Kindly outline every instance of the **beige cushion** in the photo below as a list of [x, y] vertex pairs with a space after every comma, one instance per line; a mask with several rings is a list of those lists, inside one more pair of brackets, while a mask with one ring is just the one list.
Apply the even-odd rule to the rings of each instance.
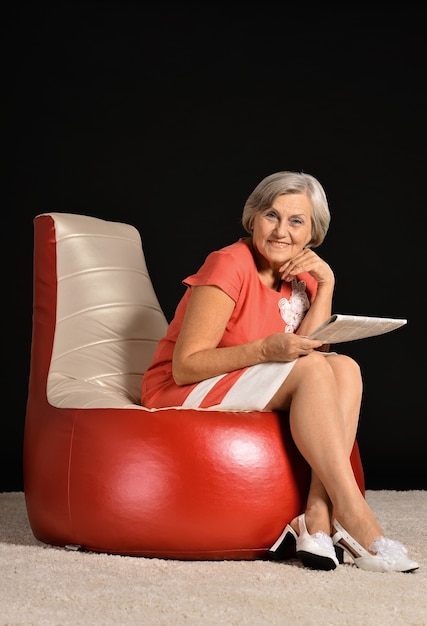
[[56, 407], [122, 407], [139, 404], [142, 375], [151, 361], [158, 341], [166, 332], [167, 324], [148, 273], [139, 233], [134, 226], [88, 216], [62, 213], [48, 213], [55, 221], [57, 261], [57, 307], [54, 343], [47, 388], [49, 402]]

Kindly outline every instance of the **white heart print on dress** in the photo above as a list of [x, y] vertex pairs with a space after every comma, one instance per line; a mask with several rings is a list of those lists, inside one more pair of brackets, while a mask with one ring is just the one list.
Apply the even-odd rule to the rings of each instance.
[[292, 293], [290, 299], [281, 298], [278, 303], [281, 316], [285, 323], [285, 332], [289, 333], [293, 333], [297, 330], [303, 319], [306, 311], [309, 309], [310, 305], [308, 297], [306, 293], [306, 282], [302, 280], [298, 282], [295, 277], [292, 281]]

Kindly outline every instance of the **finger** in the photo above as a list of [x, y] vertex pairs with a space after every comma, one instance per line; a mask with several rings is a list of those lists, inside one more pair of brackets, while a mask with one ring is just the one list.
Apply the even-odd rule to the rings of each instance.
[[290, 282], [294, 279], [295, 275], [293, 274], [284, 274], [286, 275], [282, 275], [282, 280], [284, 280], [286, 282]]

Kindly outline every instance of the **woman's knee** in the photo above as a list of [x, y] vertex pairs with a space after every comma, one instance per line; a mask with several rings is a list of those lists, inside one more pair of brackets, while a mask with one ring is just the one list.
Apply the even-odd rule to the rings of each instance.
[[335, 376], [334, 368], [328, 363], [329, 357], [318, 351], [314, 351], [297, 359], [289, 378], [292, 377], [295, 382], [300, 381], [305, 383], [309, 381], [312, 383], [316, 380], [323, 381], [325, 384], [328, 379], [332, 382], [334, 380]]
[[343, 354], [330, 354], [326, 359], [336, 374], [336, 375], [349, 377], [355, 381], [359, 381], [362, 382], [362, 375], [360, 365], [351, 357], [347, 355]]
[[317, 380], [322, 382], [326, 386], [328, 383], [348, 386], [349, 385], [362, 387], [362, 376], [360, 366], [352, 357], [342, 354], [332, 354], [325, 355], [325, 353], [315, 351], [305, 356], [299, 358], [293, 369], [295, 380], [309, 381], [313, 382]]
[[340, 388], [351, 390], [357, 389], [360, 394], [362, 389], [360, 368], [356, 361], [346, 355], [330, 354], [326, 355], [318, 351], [314, 351], [309, 354], [301, 357], [296, 361], [290, 373], [274, 396], [264, 409], [269, 410], [287, 410], [295, 394], [300, 391], [304, 392], [308, 390], [312, 392], [317, 388], [324, 396], [325, 390], [329, 390], [331, 397]]

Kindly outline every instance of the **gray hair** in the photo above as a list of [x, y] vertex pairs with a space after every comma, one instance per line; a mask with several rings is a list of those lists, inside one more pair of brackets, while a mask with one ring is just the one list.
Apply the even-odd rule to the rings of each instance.
[[323, 187], [316, 178], [308, 174], [289, 171], [281, 171], [265, 177], [255, 188], [246, 200], [242, 215], [242, 226], [250, 235], [253, 218], [256, 214], [270, 208], [278, 196], [288, 194], [295, 194], [306, 193], [311, 203], [312, 232], [310, 241], [307, 247], [317, 247], [322, 243], [327, 233], [331, 218], [326, 194]]

